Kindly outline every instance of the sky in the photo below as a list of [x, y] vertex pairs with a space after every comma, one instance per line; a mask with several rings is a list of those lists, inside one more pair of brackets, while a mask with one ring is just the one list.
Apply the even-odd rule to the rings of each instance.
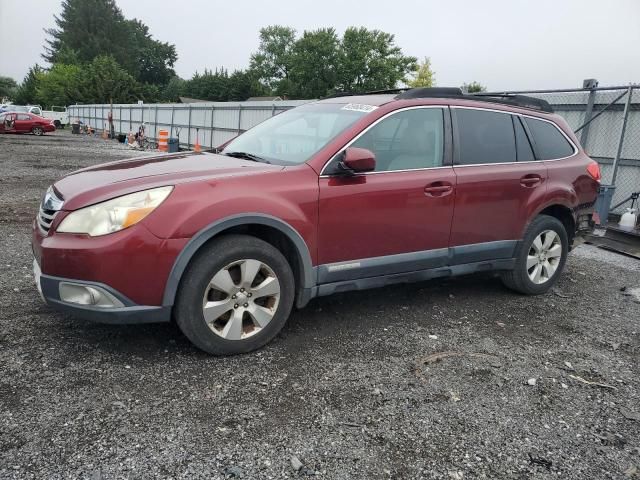
[[[333, 27], [341, 34], [348, 26], [362, 26], [392, 33], [405, 54], [421, 58], [430, 56], [438, 86], [459, 86], [466, 82], [478, 81], [492, 90], [512, 90], [581, 87], [584, 78], [597, 78], [601, 86], [640, 83], [640, 0], [404, 0], [400, 1], [382, 0], [350, 1], [346, 0], [200, 0], [116, 0], [127, 18], [137, 17], [148, 25], [154, 38], [175, 44], [179, 58], [174, 70], [183, 78], [190, 78], [194, 72], [224, 66], [230, 70], [248, 67], [250, 54], [257, 50], [259, 28], [274, 24], [291, 26], [300, 33], [322, 27]], [[0, 0], [0, 74], [21, 81], [30, 66], [37, 62], [46, 65], [40, 57], [46, 36], [44, 29], [55, 26], [53, 16], [61, 11], [59, 0]]]

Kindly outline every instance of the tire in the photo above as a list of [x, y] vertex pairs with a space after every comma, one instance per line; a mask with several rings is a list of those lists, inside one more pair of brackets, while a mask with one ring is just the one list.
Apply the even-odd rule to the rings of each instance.
[[500, 274], [505, 286], [515, 291], [529, 295], [537, 295], [545, 293], [557, 282], [566, 262], [568, 251], [568, 236], [564, 226], [557, 218], [545, 215], [538, 215], [527, 228], [523, 240], [518, 244], [514, 269]]
[[62, 125], [60, 121], [61, 120], [55, 120], [54, 122], [54, 126], [58, 129], [62, 127]]
[[[249, 352], [264, 346], [278, 334], [285, 324], [291, 311], [295, 295], [295, 283], [291, 267], [282, 253], [265, 241], [247, 235], [227, 235], [214, 240], [195, 255], [182, 277], [174, 310], [174, 317], [180, 329], [194, 345], [206, 352], [215, 355], [231, 355]], [[278, 294], [266, 295], [278, 288]]]
[[37, 126], [32, 128], [32, 133], [37, 136], [41, 136], [44, 135], [44, 131], [41, 127], [37, 127]]

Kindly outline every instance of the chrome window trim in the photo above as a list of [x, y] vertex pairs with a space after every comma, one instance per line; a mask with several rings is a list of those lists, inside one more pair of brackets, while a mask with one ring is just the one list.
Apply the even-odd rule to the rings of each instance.
[[449, 105], [451, 109], [463, 109], [487, 111], [501, 113], [508, 115], [512, 115], [520, 117], [524, 117], [549, 123], [555, 127], [559, 131], [572, 147], [575, 152], [571, 155], [555, 159], [544, 159], [521, 162], [513, 161], [515, 162], [485, 163], [458, 165], [453, 165], [455, 168], [494, 165], [501, 165], [524, 164], [534, 163], [563, 160], [574, 157], [579, 153], [579, 149], [576, 145], [556, 123], [550, 120], [538, 117], [533, 115], [529, 115], [517, 112], [511, 112], [503, 110], [499, 110], [490, 108], [453, 105]]
[[[446, 109], [450, 107], [447, 105], [420, 105], [401, 108], [387, 113], [368, 126], [335, 153], [324, 165], [318, 178], [330, 178], [334, 176], [330, 175], [325, 175], [324, 172], [331, 161], [339, 154], [359, 139], [363, 135], [383, 120], [395, 114], [405, 111], [417, 109], [431, 109], [435, 108], [443, 110], [443, 116], [445, 108]], [[353, 176], [369, 175], [389, 173], [408, 172], [428, 170], [447, 168], [452, 168], [452, 165], [440, 165], [442, 166], [417, 168], [413, 169], [391, 170], [358, 173]], [[443, 118], [443, 132], [444, 130], [444, 120]]]

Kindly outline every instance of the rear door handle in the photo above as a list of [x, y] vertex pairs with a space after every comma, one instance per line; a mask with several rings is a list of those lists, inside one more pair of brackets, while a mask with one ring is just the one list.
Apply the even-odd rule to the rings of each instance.
[[539, 175], [535, 174], [530, 174], [523, 176], [520, 180], [520, 184], [525, 187], [530, 187], [528, 188], [534, 187], [541, 183], [542, 179], [543, 178]]
[[424, 189], [425, 195], [435, 197], [445, 196], [449, 194], [453, 191], [453, 187], [451, 183], [438, 181], [439, 182], [434, 182], [426, 186]]

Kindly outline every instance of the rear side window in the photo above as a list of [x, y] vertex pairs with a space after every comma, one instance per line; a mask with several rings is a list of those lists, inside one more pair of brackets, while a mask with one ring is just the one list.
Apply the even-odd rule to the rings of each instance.
[[458, 162], [463, 165], [501, 163], [516, 162], [516, 145], [511, 115], [490, 111], [466, 109], [455, 109], [455, 114], [458, 130], [459, 149]]
[[534, 154], [528, 138], [520, 119], [519, 117], [513, 116], [514, 127], [516, 139], [517, 155], [517, 162], [531, 161], [535, 160]]
[[562, 158], [570, 156], [574, 153], [574, 149], [557, 127], [551, 123], [527, 117], [525, 120], [530, 131], [533, 137], [538, 155], [540, 160], [548, 160]]

